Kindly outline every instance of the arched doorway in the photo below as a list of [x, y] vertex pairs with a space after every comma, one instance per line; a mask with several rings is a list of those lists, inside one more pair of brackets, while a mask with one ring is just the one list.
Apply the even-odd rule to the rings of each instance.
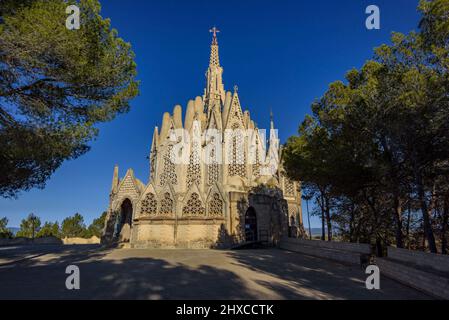
[[245, 215], [245, 241], [251, 242], [252, 241], [257, 241], [258, 239], [257, 219], [257, 215], [255, 210], [253, 207], [249, 207], [246, 212]]
[[133, 209], [131, 201], [129, 199], [125, 199], [122, 203], [120, 209], [120, 214], [118, 224], [118, 241], [121, 242], [129, 242], [130, 240], [131, 231], [132, 223], [132, 217]]

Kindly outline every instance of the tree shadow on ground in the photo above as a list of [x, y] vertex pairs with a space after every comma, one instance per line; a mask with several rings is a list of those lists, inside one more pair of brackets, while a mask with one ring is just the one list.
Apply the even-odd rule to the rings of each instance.
[[26, 245], [20, 245], [4, 247], [0, 247], [0, 266], [9, 264], [27, 258], [51, 253], [56, 254], [62, 253], [67, 254], [72, 254], [80, 251], [81, 247], [83, 252], [97, 251], [100, 249], [100, 245], [96, 244], [78, 245], [47, 244], [28, 244]]
[[260, 280], [256, 281], [259, 285], [277, 293], [285, 299], [412, 299], [430, 299], [426, 295], [418, 291], [381, 276], [381, 290], [366, 290], [365, 281], [367, 276], [357, 265], [346, 265], [328, 260], [278, 249], [270, 250], [250, 250], [234, 251], [227, 253], [239, 265], [260, 274], [264, 274], [284, 281], [274, 283], [269, 281]]
[[[65, 246], [58, 250], [35, 259], [26, 260], [19, 263], [0, 266], [0, 299], [180, 299], [184, 300], [199, 299], [260, 299], [268, 296], [283, 299], [421, 299], [427, 297], [414, 290], [382, 278], [380, 291], [370, 291], [365, 288], [364, 283], [365, 276], [360, 269], [339, 264], [330, 261], [276, 249], [232, 251], [209, 250], [184, 252], [182, 257], [175, 251], [116, 251], [98, 247], [87, 247]], [[65, 272], [67, 265], [76, 265], [80, 268], [81, 290], [67, 290], [65, 286], [67, 276]], [[186, 264], [193, 260], [204, 259], [204, 263]], [[141, 254], [151, 256], [137, 257]]]
[[[205, 265], [193, 268], [181, 263], [172, 263], [162, 259], [147, 258], [103, 259], [110, 250], [99, 249], [94, 252], [79, 252], [68, 250], [59, 253], [63, 256], [50, 257], [44, 261], [24, 261], [17, 265], [5, 266], [0, 267], [0, 282], [2, 286], [0, 293], [0, 299], [224, 299], [240, 299], [254, 297], [246, 289], [244, 282], [234, 272]], [[67, 290], [65, 286], [66, 277], [65, 270], [68, 265], [77, 265], [80, 270], [80, 290]]]

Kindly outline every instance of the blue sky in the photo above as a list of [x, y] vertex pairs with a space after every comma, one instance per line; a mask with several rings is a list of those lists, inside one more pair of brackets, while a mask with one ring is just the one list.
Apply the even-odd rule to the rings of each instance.
[[[242, 106], [248, 109], [260, 128], [267, 128], [269, 120], [269, 109], [273, 109], [275, 122], [282, 142], [297, 132], [298, 125], [309, 111], [311, 103], [322, 95], [332, 81], [343, 79], [345, 72], [352, 68], [358, 68], [373, 55], [373, 48], [388, 42], [392, 31], [408, 32], [416, 28], [420, 16], [416, 9], [418, 0], [293, 0], [289, 1], [275, 0], [176, 1], [132, 0], [102, 0], [102, 15], [111, 19], [120, 36], [131, 43], [135, 52], [141, 86], [141, 95], [133, 100], [131, 111], [111, 122], [99, 125], [100, 135], [91, 145], [93, 150], [78, 159], [66, 162], [49, 180], [44, 190], [35, 189], [21, 194], [17, 200], [0, 199], [0, 217], [7, 216], [10, 226], [19, 226], [20, 220], [32, 211], [44, 221], [58, 221], [77, 212], [81, 213], [88, 224], [107, 208], [114, 164], [119, 164], [121, 176], [132, 166], [137, 177], [146, 183], [148, 179], [148, 162], [145, 158], [149, 152], [154, 125], [160, 125], [163, 112], [172, 110], [174, 105], [181, 104], [184, 111], [188, 100], [202, 94], [205, 82], [204, 74], [208, 64], [210, 39], [209, 28], [215, 25], [219, 28], [220, 62], [224, 69], [225, 89], [230, 90], [237, 83]], [[377, 5], [381, 12], [381, 29], [368, 31], [365, 27], [365, 8], [371, 4]], [[312, 227], [320, 227], [319, 219], [312, 218]]]

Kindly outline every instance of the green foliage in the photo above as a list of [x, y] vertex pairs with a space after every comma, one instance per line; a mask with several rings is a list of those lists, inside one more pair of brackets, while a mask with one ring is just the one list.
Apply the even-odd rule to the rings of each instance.
[[63, 238], [68, 237], [83, 237], [85, 236], [86, 228], [84, 223], [84, 219], [82, 215], [78, 213], [77, 212], [74, 216], [68, 217], [63, 220], [61, 226], [61, 235]]
[[[61, 0], [29, 0], [25, 1], [4, 0], [0, 1], [0, 173], [0, 195], [11, 197], [16, 196], [22, 190], [28, 190], [33, 187], [44, 187], [46, 181], [51, 175], [65, 160], [77, 158], [89, 150], [88, 142], [99, 134], [95, 124], [112, 120], [117, 115], [129, 111], [129, 101], [138, 94], [138, 83], [135, 79], [136, 73], [136, 66], [130, 44], [119, 38], [116, 30], [111, 28], [110, 20], [100, 17], [100, 5], [98, 0], [65, 1]], [[81, 13], [81, 28], [77, 30], [68, 30], [65, 26], [66, 15], [65, 8], [72, 3], [77, 3]]]
[[449, 0], [421, 1], [419, 8], [423, 14], [420, 32], [407, 34], [393, 33], [391, 45], [383, 45], [376, 49], [374, 60], [369, 61], [359, 70], [352, 70], [347, 73], [345, 82], [339, 81], [332, 83], [325, 94], [312, 105], [312, 115], [306, 117], [299, 129], [299, 135], [289, 138], [284, 149], [284, 165], [289, 177], [303, 181], [304, 192], [313, 195], [322, 212], [322, 218], [331, 228], [331, 221], [345, 238], [352, 241], [395, 243], [400, 247], [404, 246], [404, 233], [408, 234], [410, 230], [404, 224], [404, 210], [410, 206], [415, 212], [420, 209], [423, 231], [432, 252], [437, 252], [433, 226], [435, 221], [441, 221], [441, 243], [445, 242], [449, 201], [448, 188], [440, 182], [449, 180], [449, 75], [448, 71], [449, 43]]
[[61, 234], [60, 235], [60, 230], [58, 222], [53, 223], [49, 222], [45, 222], [41, 229], [39, 231], [36, 236], [37, 238], [44, 237], [55, 237], [60, 238]]
[[24, 237], [29, 238], [36, 237], [37, 234], [40, 229], [41, 223], [41, 222], [40, 218], [32, 214], [29, 214], [27, 218], [22, 220], [20, 226], [20, 230], [17, 232], [16, 237]]
[[5, 217], [1, 218], [0, 219], [0, 239], [5, 238], [10, 238], [13, 236], [11, 231], [7, 228], [8, 223], [8, 219]]
[[84, 236], [85, 238], [89, 238], [93, 236], [100, 238], [102, 234], [105, 223], [107, 212], [103, 212], [100, 217], [93, 220], [92, 224], [88, 227]]

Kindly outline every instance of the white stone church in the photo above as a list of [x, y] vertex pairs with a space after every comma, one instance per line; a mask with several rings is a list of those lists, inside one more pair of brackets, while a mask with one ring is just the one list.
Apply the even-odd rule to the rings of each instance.
[[[124, 177], [120, 179], [118, 166], [114, 170], [107, 218], [102, 243], [132, 247], [195, 248], [224, 248], [248, 242], [259, 242], [276, 245], [282, 236], [299, 236], [303, 233], [301, 203], [299, 183], [288, 179], [282, 174], [282, 154], [271, 116], [268, 148], [265, 137], [251, 118], [248, 110], [243, 112], [236, 86], [232, 92], [226, 91], [222, 79], [223, 69], [220, 64], [217, 29], [213, 27], [209, 66], [206, 73], [206, 86], [203, 94], [188, 102], [183, 122], [182, 108], [179, 104], [175, 106], [172, 113], [164, 112], [161, 129], [155, 128], [149, 157], [150, 163], [149, 181], [145, 184], [135, 177], [132, 169], [128, 169]], [[184, 150], [177, 147], [184, 138], [183, 131], [203, 138], [194, 141], [183, 151], [188, 152], [185, 162], [175, 161], [173, 155]], [[208, 137], [207, 132], [218, 132], [219, 143]], [[250, 135], [230, 135], [226, 133], [239, 131], [253, 133]], [[205, 152], [213, 161], [201, 161]]]

